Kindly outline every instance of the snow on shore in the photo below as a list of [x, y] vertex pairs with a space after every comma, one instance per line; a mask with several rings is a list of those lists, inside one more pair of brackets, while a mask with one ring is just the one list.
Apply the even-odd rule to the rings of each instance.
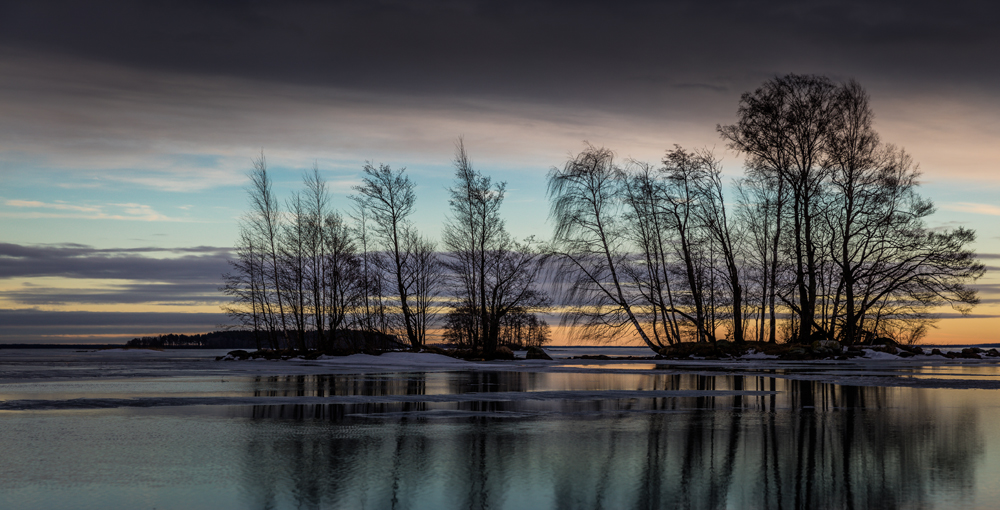
[[324, 355], [310, 362], [316, 362], [334, 365], [373, 365], [396, 366], [427, 366], [450, 365], [469, 365], [473, 363], [443, 355], [430, 353], [389, 352], [376, 356], [365, 354], [356, 354], [345, 356], [330, 356]]

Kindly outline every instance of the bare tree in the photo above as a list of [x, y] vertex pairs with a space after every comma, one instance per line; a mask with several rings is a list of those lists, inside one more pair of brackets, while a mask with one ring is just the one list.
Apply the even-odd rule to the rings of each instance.
[[505, 191], [505, 183], [493, 184], [490, 178], [482, 175], [475, 171], [465, 149], [463, 141], [460, 137], [456, 145], [455, 168], [455, 184], [449, 189], [451, 216], [445, 224], [443, 232], [443, 243], [450, 253], [450, 257], [445, 263], [450, 271], [453, 288], [470, 317], [469, 331], [472, 347], [483, 347], [488, 335], [489, 313], [485, 305], [488, 251], [494, 248], [498, 239], [504, 232], [503, 222], [499, 214]]
[[281, 282], [294, 329], [298, 347], [302, 351], [306, 351], [306, 318], [308, 311], [308, 293], [306, 287], [307, 272], [306, 266], [309, 220], [300, 194], [296, 193], [285, 203], [289, 220], [283, 224], [282, 234], [279, 245]]
[[409, 260], [409, 267], [407, 272], [413, 280], [412, 287], [413, 303], [412, 307], [416, 332], [420, 345], [427, 345], [427, 331], [432, 325], [436, 315], [433, 309], [435, 302], [441, 291], [444, 275], [442, 271], [443, 267], [436, 251], [436, 244], [411, 232], [407, 240], [407, 249], [412, 255]]
[[817, 251], [819, 247], [814, 231], [814, 223], [820, 215], [820, 199], [826, 174], [823, 164], [828, 132], [833, 122], [833, 106], [837, 88], [828, 78], [816, 76], [786, 75], [769, 81], [752, 93], [743, 94], [738, 112], [739, 119], [736, 124], [718, 128], [719, 133], [729, 142], [730, 148], [747, 156], [749, 170], [772, 175], [785, 181], [791, 191], [792, 223], [791, 238], [793, 242], [796, 290], [798, 295], [798, 314], [802, 317], [798, 338], [804, 339], [810, 338], [815, 319], [819, 278]]
[[621, 269], [630, 262], [625, 230], [618, 224], [620, 209], [618, 181], [621, 173], [614, 160], [614, 152], [588, 144], [582, 152], [566, 163], [562, 169], [553, 168], [548, 174], [548, 192], [551, 202], [551, 218], [556, 222], [551, 251], [557, 257], [559, 278], [568, 283], [567, 299], [572, 303], [573, 312], [565, 317], [592, 334], [603, 336], [620, 334], [629, 325], [653, 351], [661, 347], [651, 340], [633, 309], [636, 299], [626, 288]]
[[376, 251], [371, 231], [371, 221], [370, 214], [360, 204], [356, 203], [352, 216], [354, 222], [353, 235], [357, 242], [359, 250], [359, 304], [357, 323], [363, 331], [387, 334], [390, 330], [387, 306], [384, 297], [384, 290], [386, 286], [384, 276], [378, 268], [382, 266], [376, 260], [382, 255]]
[[[744, 319], [744, 288], [742, 275], [746, 262], [744, 254], [743, 227], [727, 213], [720, 161], [708, 149], [694, 152], [695, 158], [701, 166], [701, 172], [695, 183], [698, 195], [696, 211], [705, 230], [722, 257], [721, 272], [728, 287], [731, 305], [731, 316], [733, 341], [743, 342], [745, 330]], [[712, 306], [713, 311], [718, 307]]]
[[783, 180], [767, 174], [750, 172], [752, 174], [741, 180], [737, 186], [739, 201], [737, 209], [738, 220], [746, 233], [751, 248], [747, 252], [747, 264], [751, 270], [755, 270], [755, 277], [749, 279], [749, 283], [755, 283], [757, 287], [758, 310], [756, 323], [757, 341], [777, 342], [777, 295], [780, 261], [779, 254], [782, 238], [782, 223], [787, 197]]
[[636, 161], [630, 161], [626, 172], [622, 179], [623, 198], [627, 206], [624, 215], [624, 224], [629, 225], [626, 230], [631, 242], [636, 246], [641, 257], [639, 263], [626, 264], [622, 268], [644, 300], [649, 303], [650, 312], [648, 316], [654, 343], [659, 346], [681, 342], [681, 331], [672, 279], [673, 232], [667, 229], [672, 220], [663, 205], [666, 188], [660, 176], [662, 172], [654, 169], [652, 165]]
[[[755, 198], [743, 202], [760, 206], [774, 219], [775, 229], [762, 228], [772, 234], [767, 289], [771, 299], [771, 335], [774, 339], [775, 308], [773, 296], [778, 296], [798, 326], [794, 339], [805, 340], [819, 336], [851, 343], [864, 335], [871, 335], [895, 320], [894, 331], [903, 331], [899, 321], [913, 321], [913, 332], [926, 327], [929, 307], [948, 303], [964, 311], [978, 300], [966, 284], [982, 275], [983, 267], [966, 246], [975, 238], [971, 231], [929, 232], [922, 220], [934, 211], [930, 203], [916, 195], [917, 173], [909, 157], [902, 151], [881, 143], [873, 127], [873, 116], [865, 91], [854, 81], [838, 85], [823, 77], [790, 75], [769, 80], [758, 90], [742, 95], [736, 124], [717, 128], [731, 148], [747, 156], [748, 184], [755, 188]], [[793, 267], [794, 287], [781, 289], [779, 267]], [[782, 264], [778, 247], [781, 239], [787, 240], [789, 258]], [[787, 216], [787, 234], [782, 223]]]
[[381, 165], [377, 168], [370, 164], [366, 164], [363, 169], [365, 175], [362, 179], [363, 184], [354, 188], [358, 195], [352, 198], [371, 215], [373, 231], [387, 257], [379, 257], [376, 261], [382, 261], [385, 269], [394, 281], [406, 335], [413, 349], [421, 347], [415, 316], [408, 301], [415, 281], [409, 272], [411, 253], [407, 250], [406, 239], [413, 228], [409, 218], [413, 211], [415, 201], [414, 184], [405, 173], [405, 169], [394, 171], [387, 165]]
[[714, 160], [707, 160], [698, 154], [687, 151], [676, 145], [674, 150], [668, 151], [663, 163], [666, 180], [666, 192], [663, 196], [663, 206], [670, 221], [667, 227], [675, 233], [675, 250], [682, 265], [681, 273], [685, 276], [688, 289], [688, 297], [693, 304], [694, 314], [683, 314], [695, 328], [698, 340], [716, 342], [716, 332], [712, 315], [716, 308], [706, 301], [706, 290], [710, 290], [708, 298], [714, 300], [713, 287], [710, 283], [712, 263], [705, 258], [711, 256], [711, 246], [699, 210], [705, 198], [702, 193], [708, 170], [707, 165], [714, 164]]
[[542, 256], [527, 243], [516, 243], [508, 233], [499, 211], [505, 195], [505, 183], [494, 183], [474, 169], [462, 141], [458, 140], [455, 159], [456, 183], [449, 189], [452, 214], [445, 226], [443, 238], [450, 256], [445, 263], [452, 276], [452, 284], [456, 297], [469, 320], [463, 326], [468, 332], [473, 347], [482, 347], [486, 356], [493, 356], [498, 345], [502, 320], [514, 308], [532, 309], [541, 306], [548, 298], [536, 286], [536, 278], [541, 266]]
[[363, 276], [362, 265], [350, 227], [339, 213], [331, 212], [324, 217], [324, 272], [325, 278], [323, 288], [326, 320], [330, 343], [337, 344], [339, 330], [351, 323], [350, 315], [363, 307], [363, 294], [366, 283]]
[[[253, 169], [249, 172], [250, 184], [247, 190], [251, 208], [247, 221], [253, 234], [258, 240], [258, 245], [263, 255], [261, 269], [261, 296], [263, 300], [263, 311], [268, 328], [272, 348], [278, 348], [283, 340], [287, 345], [288, 337], [288, 330], [285, 312], [284, 296], [282, 290], [279, 251], [281, 224], [278, 203], [273, 193], [272, 182], [267, 171], [266, 160], [262, 152], [258, 158], [253, 159]], [[280, 336], [277, 328], [280, 324]]]
[[241, 221], [239, 238], [235, 249], [236, 259], [228, 261], [233, 271], [223, 274], [223, 286], [219, 289], [225, 294], [232, 297], [233, 301], [224, 305], [223, 310], [243, 328], [249, 329], [253, 332], [255, 344], [259, 351], [262, 347], [262, 340], [260, 334], [263, 327], [263, 303], [261, 279], [261, 253], [259, 249], [254, 243], [254, 237], [247, 224]]
[[329, 306], [327, 298], [328, 293], [324, 291], [328, 280], [327, 247], [330, 240], [327, 228], [327, 219], [329, 203], [329, 194], [325, 180], [320, 175], [318, 165], [314, 164], [312, 172], [304, 175], [307, 231], [304, 242], [307, 260], [306, 275], [306, 286], [310, 299], [310, 308], [312, 312], [312, 325], [316, 332], [317, 343], [321, 346], [325, 344], [328, 338], [325, 329], [326, 312]]

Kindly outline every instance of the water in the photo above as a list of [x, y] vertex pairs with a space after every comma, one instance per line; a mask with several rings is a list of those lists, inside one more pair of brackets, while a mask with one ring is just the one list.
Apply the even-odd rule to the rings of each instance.
[[[357, 371], [352, 368], [203, 362], [204, 354], [131, 356], [40, 353], [12, 355], [2, 351], [0, 367], [0, 508], [679, 508], [1000, 508], [1000, 393], [990, 389], [965, 389], [997, 383], [996, 364], [960, 362], [814, 365], [773, 362], [749, 365], [558, 362], [549, 365], [491, 364], [473, 370], [428, 368], [417, 371]], [[842, 380], [864, 381], [866, 385], [840, 384]]]

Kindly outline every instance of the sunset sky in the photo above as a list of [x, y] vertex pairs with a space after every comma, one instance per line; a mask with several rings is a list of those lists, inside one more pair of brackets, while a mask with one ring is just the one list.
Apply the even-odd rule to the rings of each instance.
[[227, 322], [218, 288], [237, 233], [236, 221], [246, 208], [244, 186], [251, 159], [264, 150], [281, 198], [301, 186], [301, 174], [316, 164], [332, 186], [335, 206], [344, 210], [365, 161], [406, 168], [417, 185], [417, 227], [437, 239], [446, 216], [455, 140], [461, 135], [478, 169], [509, 186], [503, 214], [515, 236], [550, 237], [544, 175], [588, 142], [614, 149], [620, 155], [656, 163], [672, 145], [716, 148], [730, 177], [742, 174], [742, 159], [727, 150], [714, 129], [735, 121], [739, 97], [770, 78], [787, 73], [820, 74], [838, 80], [857, 79], [869, 92], [882, 140], [907, 148], [923, 171], [922, 193], [938, 206], [928, 225], [935, 228], [969, 227], [979, 232], [976, 249], [990, 270], [979, 283], [983, 303], [967, 318], [944, 318], [926, 342], [1000, 343], [1000, 172], [1000, 35], [995, 27], [1000, 8], [990, 2], [584, 2], [507, 1], [171, 2], [153, 6], [131, 2], [0, 2], [0, 342], [117, 342], [148, 334], [210, 331]]

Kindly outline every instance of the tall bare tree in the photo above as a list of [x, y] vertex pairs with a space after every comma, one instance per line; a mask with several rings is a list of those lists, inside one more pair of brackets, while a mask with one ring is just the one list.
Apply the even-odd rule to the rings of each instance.
[[493, 183], [491, 179], [475, 170], [460, 138], [456, 145], [455, 170], [455, 184], [449, 189], [452, 214], [445, 226], [443, 238], [450, 255], [445, 264], [450, 271], [458, 305], [469, 319], [463, 326], [470, 334], [473, 347], [482, 347], [486, 356], [492, 356], [499, 345], [500, 328], [504, 317], [515, 308], [531, 310], [547, 302], [547, 297], [536, 285], [536, 278], [541, 266], [542, 256], [528, 243], [518, 243], [507, 233], [504, 222], [500, 216], [500, 208], [505, 195], [506, 183]]
[[248, 217], [248, 222], [264, 256], [261, 268], [263, 286], [261, 290], [265, 320], [268, 324], [272, 348], [278, 348], [283, 341], [287, 347], [288, 329], [285, 311], [285, 298], [281, 281], [281, 269], [279, 249], [281, 228], [279, 206], [273, 191], [272, 181], [268, 173], [266, 160], [262, 151], [258, 158], [253, 159], [253, 169], [249, 172], [250, 184], [247, 189], [251, 210]]
[[413, 228], [409, 218], [413, 211], [415, 201], [414, 184], [405, 173], [405, 168], [394, 172], [387, 164], [376, 167], [371, 164], [366, 164], [363, 169], [362, 185], [353, 188], [358, 194], [354, 198], [372, 217], [373, 234], [377, 237], [386, 256], [376, 259], [383, 262], [383, 269], [389, 273], [394, 281], [405, 334], [413, 348], [421, 348], [421, 344], [417, 329], [416, 319], [409, 302], [414, 283], [410, 270], [410, 258], [414, 255], [408, 250], [406, 240]]
[[[967, 247], [975, 237], [971, 231], [929, 232], [922, 219], [933, 212], [932, 204], [916, 195], [917, 173], [909, 157], [902, 151], [881, 143], [873, 127], [873, 115], [865, 91], [854, 81], [838, 85], [823, 77], [790, 75], [770, 80], [754, 92], [742, 95], [736, 124], [717, 128], [731, 148], [745, 155], [749, 181], [757, 184], [758, 200], [747, 200], [743, 203], [767, 203], [775, 218], [770, 263], [768, 294], [777, 295], [799, 328], [794, 337], [801, 340], [823, 337], [851, 343], [866, 335], [877, 334], [889, 324], [898, 332], [903, 322], [910, 320], [919, 329], [925, 323], [930, 307], [948, 303], [963, 311], [978, 302], [974, 292], [966, 284], [982, 275], [983, 267]], [[780, 266], [793, 268], [794, 290], [780, 288], [778, 272]], [[791, 256], [784, 265], [779, 260], [779, 239], [785, 239]], [[774, 309], [771, 305], [771, 335], [773, 339]], [[787, 234], [781, 222], [787, 217]], [[783, 205], [787, 195], [790, 208]]]
[[236, 259], [229, 261], [232, 271], [223, 274], [223, 286], [219, 289], [225, 294], [232, 297], [233, 301], [224, 305], [223, 310], [243, 328], [252, 330], [257, 350], [262, 348], [261, 332], [264, 328], [264, 322], [261, 274], [262, 261], [260, 248], [254, 244], [255, 239], [251, 230], [245, 222], [241, 222], [239, 238], [235, 247]]
[[720, 162], [712, 152], [704, 149], [695, 152], [694, 156], [701, 168], [700, 174], [695, 182], [697, 191], [696, 212], [705, 231], [718, 250], [722, 263], [721, 273], [728, 288], [731, 306], [732, 339], [737, 342], [743, 342], [745, 333], [744, 316], [745, 290], [742, 276], [746, 265], [744, 234], [745, 228], [731, 216], [726, 207], [724, 187], [722, 181], [722, 168]]
[[288, 309], [292, 321], [297, 347], [301, 350], [306, 350], [306, 323], [309, 305], [309, 294], [306, 287], [308, 274], [306, 268], [309, 219], [300, 194], [296, 193], [285, 202], [288, 219], [283, 225], [279, 247], [281, 267], [280, 272]]
[[307, 259], [305, 280], [312, 314], [312, 325], [315, 330], [318, 344], [323, 345], [327, 340], [327, 333], [325, 329], [326, 314], [329, 304], [327, 297], [328, 293], [324, 291], [328, 279], [327, 248], [329, 237], [327, 218], [330, 200], [326, 182], [320, 175], [318, 165], [314, 164], [312, 172], [304, 175], [305, 192], [304, 196], [307, 228], [305, 239], [305, 250]]
[[622, 173], [616, 164], [613, 151], [588, 144], [583, 151], [565, 164], [562, 169], [554, 168], [548, 174], [548, 193], [551, 203], [550, 216], [555, 222], [552, 250], [557, 259], [560, 279], [568, 283], [568, 300], [575, 305], [573, 313], [565, 317], [601, 336], [620, 334], [629, 326], [653, 351], [660, 348], [647, 334], [635, 310], [636, 301], [625, 285], [622, 268], [629, 263], [630, 255], [624, 229], [619, 225], [620, 201], [619, 179]]

